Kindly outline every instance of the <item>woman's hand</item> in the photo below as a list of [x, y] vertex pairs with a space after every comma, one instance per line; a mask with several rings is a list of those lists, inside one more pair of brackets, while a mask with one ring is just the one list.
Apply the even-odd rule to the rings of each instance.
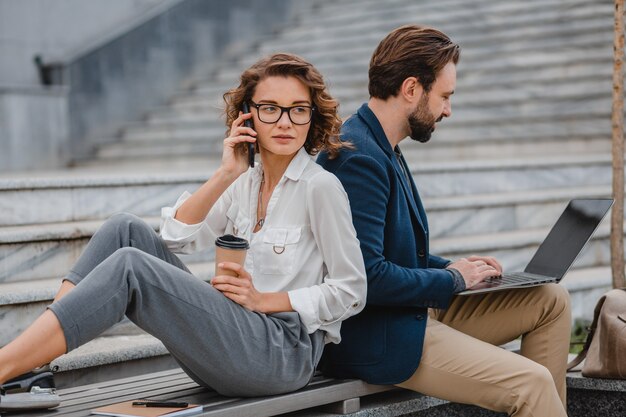
[[211, 281], [212, 286], [220, 291], [228, 298], [251, 311], [268, 314], [282, 312], [287, 312], [294, 311], [287, 292], [260, 292], [254, 287], [251, 276], [241, 265], [231, 262], [224, 262], [219, 264], [219, 268], [230, 270], [237, 273], [237, 277], [222, 275], [214, 277]]
[[221, 275], [214, 277], [211, 281], [212, 286], [224, 294], [228, 298], [251, 311], [262, 312], [263, 293], [259, 292], [254, 286], [252, 282], [252, 278], [248, 272], [239, 264], [231, 262], [222, 262], [218, 267], [235, 272], [239, 276], [235, 277], [226, 275]]
[[246, 114], [240, 113], [239, 117], [233, 121], [229, 135], [224, 141], [221, 169], [228, 175], [237, 178], [249, 168], [246, 143], [255, 143], [257, 134], [252, 128], [244, 127], [244, 121], [253, 117], [251, 113]]

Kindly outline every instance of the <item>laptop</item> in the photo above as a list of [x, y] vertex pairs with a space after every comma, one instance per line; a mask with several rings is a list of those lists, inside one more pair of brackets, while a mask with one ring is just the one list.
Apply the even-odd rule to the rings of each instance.
[[599, 225], [615, 200], [607, 199], [572, 199], [537, 250], [523, 272], [503, 273], [501, 277], [489, 278], [467, 290], [459, 293], [458, 295], [469, 295], [515, 288], [521, 288], [541, 285], [554, 282], [558, 283], [563, 278]]

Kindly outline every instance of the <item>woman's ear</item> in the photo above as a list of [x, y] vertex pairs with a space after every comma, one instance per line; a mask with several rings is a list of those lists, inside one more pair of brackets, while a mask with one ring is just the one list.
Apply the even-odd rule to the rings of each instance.
[[416, 77], [408, 77], [402, 82], [400, 89], [400, 95], [407, 101], [411, 103], [415, 103], [419, 101], [423, 93], [423, 88], [421, 84]]

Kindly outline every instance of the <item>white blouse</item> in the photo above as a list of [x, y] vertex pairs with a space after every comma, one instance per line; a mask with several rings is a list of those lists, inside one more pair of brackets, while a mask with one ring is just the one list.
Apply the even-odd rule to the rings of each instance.
[[298, 313], [309, 334], [319, 329], [326, 331], [325, 342], [339, 343], [341, 321], [362, 311], [366, 297], [366, 278], [363, 258], [352, 221], [348, 198], [339, 180], [314, 162], [302, 147], [293, 159], [272, 194], [268, 204], [264, 226], [256, 233], [251, 232], [256, 221], [259, 188], [262, 176], [262, 165], [258, 164], [239, 177], [217, 201], [203, 222], [191, 226], [174, 219], [176, 211], [191, 194], [185, 192], [172, 207], [162, 208], [161, 236], [172, 251], [180, 253], [191, 253], [212, 247], [217, 237], [227, 233], [248, 239], [250, 246], [244, 266], [253, 278], [254, 287], [262, 292], [287, 292], [293, 309]]

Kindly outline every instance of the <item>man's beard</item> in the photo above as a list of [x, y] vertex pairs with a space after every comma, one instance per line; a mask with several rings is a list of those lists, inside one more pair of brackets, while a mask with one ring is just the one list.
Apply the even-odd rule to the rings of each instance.
[[435, 119], [435, 117], [430, 111], [428, 107], [428, 94], [423, 94], [414, 112], [410, 114], [408, 119], [410, 130], [409, 138], [424, 143], [428, 142], [430, 140], [432, 133], [435, 129], [435, 123], [441, 120], [443, 118]]

